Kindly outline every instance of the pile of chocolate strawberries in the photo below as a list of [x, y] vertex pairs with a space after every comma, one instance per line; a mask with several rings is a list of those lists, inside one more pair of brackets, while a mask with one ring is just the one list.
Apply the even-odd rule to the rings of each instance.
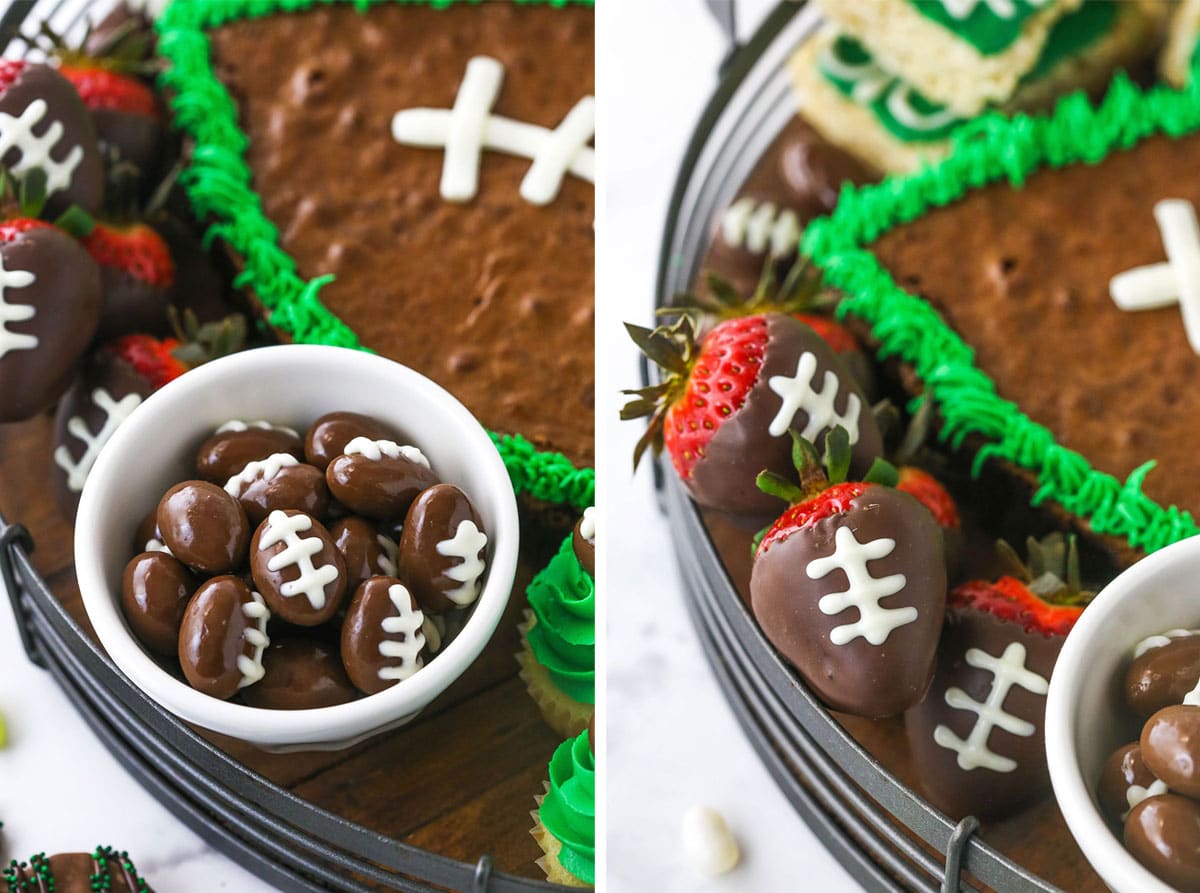
[[153, 654], [176, 660], [188, 684], [222, 700], [237, 696], [252, 706], [282, 709], [322, 708], [383, 690], [421, 670], [479, 596], [486, 566], [487, 533], [469, 497], [456, 486], [440, 482], [427, 457], [373, 417], [336, 411], [319, 418], [305, 433], [265, 422], [230, 421], [220, 427], [197, 449], [194, 478], [172, 486], [138, 528], [135, 555], [124, 569], [121, 606], [134, 636]]

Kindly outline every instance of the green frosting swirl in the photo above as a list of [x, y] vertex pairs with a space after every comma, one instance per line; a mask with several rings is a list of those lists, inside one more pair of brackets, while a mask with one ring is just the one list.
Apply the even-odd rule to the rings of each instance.
[[1132, 546], [1149, 552], [1200, 532], [1190, 514], [1174, 506], [1162, 507], [1144, 493], [1141, 486], [1153, 463], [1140, 466], [1124, 481], [1092, 468], [1085, 457], [1057, 443], [1051, 431], [1024, 415], [1015, 404], [1000, 397], [992, 380], [975, 365], [973, 351], [924, 299], [903, 289], [865, 247], [887, 232], [987, 184], [1005, 181], [1017, 189], [1037, 170], [1079, 163], [1096, 164], [1111, 152], [1127, 149], [1156, 133], [1176, 138], [1200, 131], [1200, 79], [1193, 77], [1182, 91], [1162, 85], [1142, 90], [1121, 73], [1114, 79], [1103, 101], [1094, 106], [1081, 91], [1062, 98], [1050, 114], [1041, 116], [985, 114], [955, 131], [951, 155], [912, 174], [892, 176], [867, 187], [845, 186], [832, 214], [807, 225], [800, 250], [823, 269], [828, 284], [846, 293], [836, 312], [866, 320], [878, 342], [880, 358], [896, 357], [912, 365], [937, 406], [943, 423], [938, 436], [956, 449], [971, 435], [985, 441], [975, 460], [975, 473], [990, 459], [1003, 459], [1035, 474], [1038, 482], [1033, 504], [1053, 501], [1088, 522], [1096, 533], [1123, 538]]
[[[160, 76], [160, 85], [169, 96], [175, 124], [193, 140], [192, 156], [180, 179], [198, 219], [211, 221], [205, 236], [206, 245], [219, 238], [237, 250], [245, 265], [233, 284], [250, 290], [269, 311], [269, 324], [289, 334], [296, 343], [322, 344], [366, 351], [355, 333], [322, 303], [319, 291], [334, 278], [326, 275], [306, 281], [297, 271], [295, 260], [280, 247], [278, 228], [265, 216], [246, 157], [249, 139], [238, 124], [236, 104], [212, 68], [208, 30], [239, 19], [302, 11], [333, 0], [174, 0], [157, 21], [159, 52], [170, 64]], [[517, 492], [546, 501], [569, 504], [580, 510], [594, 502], [594, 469], [574, 467], [562, 454], [538, 451], [521, 435], [491, 434]], [[594, 0], [514, 0], [519, 3], [544, 3], [552, 6], [593, 5]], [[444, 8], [456, 2], [477, 3], [481, 0], [395, 0]], [[344, 0], [362, 11], [383, 0]]]
[[[964, 17], [952, 15], [947, 9], [947, 0], [909, 0], [918, 11], [970, 44], [983, 55], [994, 55], [1007, 50], [1021, 36], [1025, 21], [1045, 4], [1021, 0], [1008, 0], [1007, 4], [995, 4], [986, 0], [976, 0], [969, 14]], [[1006, 6], [1011, 7], [1011, 14], [1005, 15], [998, 14], [996, 8]]]
[[540, 806], [539, 818], [544, 828], [563, 845], [558, 857], [560, 864], [573, 876], [588, 884], [595, 884], [595, 767], [587, 730], [575, 738], [565, 741], [556, 748], [549, 764], [549, 789]]
[[526, 635], [536, 660], [547, 669], [552, 680], [558, 688], [579, 703], [595, 704], [595, 582], [581, 566], [574, 552], [572, 537], [569, 535], [546, 567], [536, 576], [527, 589], [528, 602], [538, 621]]

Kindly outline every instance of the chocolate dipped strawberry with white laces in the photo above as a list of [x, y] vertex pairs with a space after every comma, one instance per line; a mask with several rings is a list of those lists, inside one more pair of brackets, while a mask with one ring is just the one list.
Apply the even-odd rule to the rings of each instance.
[[1027, 566], [1003, 543], [999, 549], [1014, 573], [992, 581], [975, 580], [958, 586], [950, 593], [935, 676], [925, 700], [905, 714], [906, 731], [923, 789], [932, 803], [955, 819], [971, 814], [984, 819], [1007, 815], [1037, 800], [1050, 789], [1044, 745], [1044, 711], [1051, 673], [1064, 640], [1092, 594], [1081, 587], [1075, 540], [1055, 532], [1040, 542], [1030, 539]]
[[74, 203], [91, 214], [99, 209], [103, 197], [104, 172], [92, 119], [74, 87], [62, 74], [47, 65], [16, 60], [0, 60], [0, 161], [19, 182], [35, 169], [45, 173], [47, 206], [51, 214], [59, 214]]
[[24, 420], [50, 407], [67, 389], [98, 326], [101, 309], [99, 269], [85, 250], [67, 234], [38, 217], [44, 203], [44, 176], [40, 173], [31, 174], [21, 186], [19, 199], [14, 193], [12, 181], [0, 170], [0, 423]]
[[648, 445], [658, 451], [665, 448], [679, 476], [697, 503], [737, 515], [764, 519], [777, 513], [776, 500], [756, 487], [755, 478], [764, 469], [783, 475], [791, 470], [789, 429], [798, 428], [806, 439], [819, 443], [835, 425], [847, 430], [853, 473], [863, 475], [882, 452], [882, 438], [864, 394], [836, 354], [810, 326], [783, 314], [757, 314], [720, 321], [698, 340], [691, 316], [684, 313], [676, 323], [653, 330], [626, 324], [632, 339], [664, 371], [662, 384], [625, 392], [636, 396], [621, 410], [623, 420], [650, 415], [649, 425], [635, 452], [635, 464]]
[[946, 596], [946, 571], [941, 530], [927, 509], [911, 496], [887, 485], [895, 479], [895, 470], [881, 460], [864, 479], [847, 481], [848, 445], [845, 431], [836, 427], [828, 438], [824, 471], [812, 444], [793, 432], [795, 466], [800, 473], [800, 486], [768, 471], [758, 477], [764, 491], [792, 503], [758, 542], [750, 583], [751, 606], [762, 631], [831, 709], [874, 718], [899, 714], [920, 700], [932, 677]]

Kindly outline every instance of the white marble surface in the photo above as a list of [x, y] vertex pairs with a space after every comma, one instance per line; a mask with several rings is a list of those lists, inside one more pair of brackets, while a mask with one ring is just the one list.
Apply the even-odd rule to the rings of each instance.
[[4, 823], [0, 859], [5, 865], [10, 858], [26, 859], [33, 853], [89, 850], [101, 843], [128, 850], [139, 870], [159, 893], [198, 893], [202, 891], [227, 890], [248, 893], [273, 890], [206, 845], [136, 783], [98, 741], [51, 678], [25, 659], [6, 597], [0, 592], [0, 712], [5, 717], [9, 741], [0, 752], [0, 818]]
[[[607, 15], [601, 3], [601, 58], [618, 60], [601, 71], [602, 117], [598, 132], [611, 135], [603, 139], [607, 208], [601, 219], [598, 295], [598, 354], [603, 360], [600, 430], [610, 432], [602, 454], [602, 499], [608, 502], [608, 643], [607, 652], [608, 888], [614, 891], [698, 891], [853, 890], [857, 886], [816, 840], [772, 782], [736, 722], [707, 665], [685, 609], [665, 523], [655, 507], [648, 467], [631, 478], [629, 460], [640, 426], [615, 422], [621, 399], [615, 388], [639, 383], [635, 352], [620, 324], [622, 320], [649, 322], [661, 227], [678, 162], [702, 105], [714, 87], [716, 63], [725, 49], [700, 0], [638, 0], [635, 16]], [[681, 851], [680, 823], [687, 808], [706, 803], [723, 812], [742, 846], [742, 863], [730, 874], [707, 880], [687, 864]], [[741, 26], [748, 31], [774, 3], [766, 0], [740, 0]], [[617, 8], [629, 14], [633, 0], [619, 0]]]

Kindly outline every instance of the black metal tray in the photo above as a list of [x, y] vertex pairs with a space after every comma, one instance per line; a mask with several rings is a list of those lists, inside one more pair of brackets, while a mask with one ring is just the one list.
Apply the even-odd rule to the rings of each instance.
[[[23, 526], [0, 519], [0, 581], [7, 592], [27, 657], [52, 675], [99, 738], [132, 776], [207, 842], [269, 883], [288, 891], [349, 891], [357, 893], [383, 889], [420, 893], [449, 890], [476, 893], [528, 893], [566, 891], [567, 887], [493, 871], [489, 854], [469, 864], [391, 839], [311, 804], [237, 762], [143, 694], [117, 667], [55, 598], [28, 558], [34, 543]], [[0, 52], [23, 53], [28, 45], [23, 35], [35, 35], [40, 22], [48, 22], [69, 40], [80, 38], [87, 16], [97, 18], [110, 8], [112, 0], [16, 0], [0, 11]]]
[[[654, 467], [662, 505], [671, 525], [688, 608], [715, 675], [754, 748], [797, 811], [850, 874], [871, 890], [974, 890], [982, 886], [1006, 893], [1057, 890], [974, 836], [979, 824], [973, 817], [954, 824], [896, 778], [831, 716], [778, 656], [739, 597], [699, 511], [668, 466], [661, 461]], [[785, 63], [792, 50], [820, 24], [817, 10], [802, 2], [783, 0], [745, 46], [735, 45], [722, 65], [722, 78], [691, 136], [669, 206], [659, 266], [655, 305], [663, 307], [694, 281], [707, 246], [715, 213], [727, 204], [765, 150], [794, 113]]]

